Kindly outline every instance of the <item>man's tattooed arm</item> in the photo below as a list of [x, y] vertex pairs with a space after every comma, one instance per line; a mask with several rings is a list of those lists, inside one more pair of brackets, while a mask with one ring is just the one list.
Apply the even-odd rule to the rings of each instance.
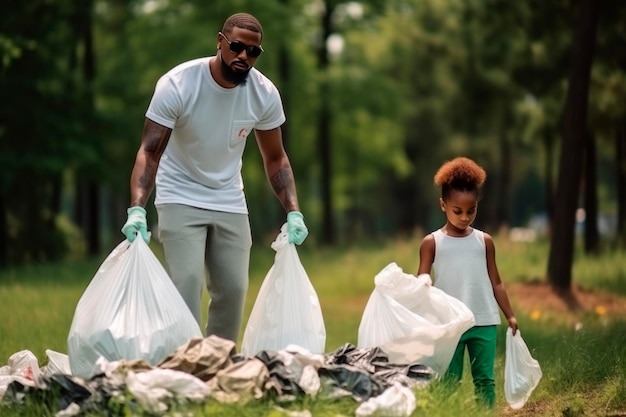
[[132, 171], [130, 188], [131, 192], [131, 206], [139, 206], [144, 207], [148, 199], [154, 188], [156, 174], [159, 162], [162, 155], [169, 140], [172, 130], [148, 119], [145, 120], [141, 145], [137, 153], [135, 164]]

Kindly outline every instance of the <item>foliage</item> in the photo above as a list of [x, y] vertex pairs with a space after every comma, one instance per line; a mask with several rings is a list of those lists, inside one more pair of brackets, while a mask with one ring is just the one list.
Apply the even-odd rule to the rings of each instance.
[[[324, 163], [319, 152], [317, 118], [325, 102], [333, 116], [330, 129], [333, 211], [340, 244], [365, 237], [386, 237], [431, 229], [440, 222], [431, 177], [440, 162], [462, 153], [481, 161], [489, 175], [479, 223], [492, 231], [503, 225], [523, 226], [535, 213], [548, 211], [555, 170], [572, 35], [573, 1], [545, 2], [406, 0], [352, 2], [296, 0], [249, 1], [150, 1], [96, 0], [83, 2], [36, 0], [25, 2], [11, 1], [4, 5], [0, 20], [0, 88], [7, 99], [0, 109], [0, 264], [60, 259], [90, 235], [90, 226], [104, 229], [100, 242], [106, 248], [119, 233], [128, 199], [128, 181], [143, 124], [144, 113], [159, 75], [184, 60], [214, 54], [216, 32], [225, 18], [233, 12], [247, 10], [257, 15], [263, 24], [265, 53], [256, 65], [278, 85], [286, 107], [285, 143], [296, 174], [300, 203], [310, 228], [312, 244], [319, 240], [324, 204], [321, 180]], [[590, 98], [590, 126], [597, 132], [601, 214], [617, 213], [613, 143], [616, 121], [624, 119], [624, 49], [623, 4], [608, 1], [601, 11]], [[268, 185], [254, 140], [250, 137], [243, 168], [254, 236], [265, 236], [285, 218]], [[331, 46], [328, 67], [320, 70], [317, 54], [322, 41]], [[330, 38], [322, 39], [322, 17], [332, 11]], [[84, 236], [67, 235], [60, 226], [70, 219]], [[96, 186], [90, 207], [84, 202], [85, 183]], [[98, 216], [95, 226], [85, 221], [85, 216]], [[150, 205], [148, 218], [154, 224], [156, 213]]]
[[0, 137], [3, 145], [0, 155], [0, 202], [2, 240], [6, 245], [0, 254], [0, 263], [59, 259], [65, 252], [65, 243], [55, 223], [60, 203], [60, 191], [64, 169], [93, 163], [96, 150], [87, 138], [81, 119], [85, 118], [84, 105], [85, 85], [79, 82], [80, 69], [78, 65], [81, 43], [79, 28], [75, 24], [77, 11], [66, 2], [56, 7], [45, 2], [13, 2], [10, 12], [1, 14], [0, 25], [5, 33], [2, 37], [5, 50], [0, 75], [0, 88], [5, 98], [4, 104], [0, 109]]

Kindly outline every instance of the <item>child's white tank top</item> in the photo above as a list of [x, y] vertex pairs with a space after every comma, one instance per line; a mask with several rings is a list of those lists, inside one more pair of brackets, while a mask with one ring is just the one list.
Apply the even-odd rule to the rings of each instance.
[[435, 256], [433, 264], [433, 285], [466, 304], [473, 313], [477, 326], [496, 325], [501, 323], [498, 304], [495, 299], [487, 268], [485, 240], [483, 232], [474, 228], [472, 233], [465, 237], [452, 237], [445, 234], [440, 230], [432, 232], [435, 242]]

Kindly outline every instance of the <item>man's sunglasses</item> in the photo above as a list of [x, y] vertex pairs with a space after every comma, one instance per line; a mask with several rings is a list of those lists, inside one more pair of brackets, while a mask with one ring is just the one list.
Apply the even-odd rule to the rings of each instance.
[[261, 46], [251, 45], [247, 45], [239, 41], [231, 41], [221, 32], [218, 34], [223, 37], [229, 45], [230, 50], [232, 53], [239, 54], [245, 49], [248, 56], [251, 57], [258, 57], [264, 51]]

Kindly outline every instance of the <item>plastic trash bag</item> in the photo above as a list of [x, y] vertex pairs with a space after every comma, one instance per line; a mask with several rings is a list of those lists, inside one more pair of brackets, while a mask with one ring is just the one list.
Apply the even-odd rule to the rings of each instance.
[[69, 363], [69, 359], [68, 355], [48, 349], [46, 349], [45, 352], [47, 356], [48, 360], [48, 364], [41, 368], [42, 374], [45, 376], [52, 376], [57, 374], [70, 375], [71, 373], [71, 369]]
[[77, 304], [67, 340], [70, 367], [73, 374], [83, 378], [91, 378], [97, 359], [102, 356], [109, 361], [143, 359], [151, 365], [155, 365], [189, 339], [203, 337], [198, 324], [160, 262], [143, 239], [135, 239], [132, 244], [125, 240], [114, 249], [101, 265]]
[[16, 381], [25, 386], [34, 387], [41, 386], [41, 371], [39, 366], [37, 357], [29, 350], [23, 350], [10, 355], [6, 366], [0, 367], [0, 401], [4, 397], [10, 384]]
[[523, 407], [538, 384], [543, 375], [538, 361], [533, 358], [525, 342], [522, 337], [519, 328], [513, 337], [511, 327], [508, 327], [506, 334], [505, 368], [504, 383], [504, 388], [506, 400], [512, 409], [519, 409]]
[[407, 417], [411, 415], [416, 408], [416, 400], [414, 392], [410, 388], [405, 386], [398, 382], [396, 382], [388, 388], [380, 395], [369, 399], [359, 405], [355, 412], [356, 417], [382, 416], [389, 417]]
[[395, 263], [390, 263], [374, 277], [375, 287], [365, 308], [358, 331], [358, 348], [380, 347], [387, 354], [391, 362], [400, 363], [419, 363], [430, 367], [441, 377], [448, 367], [461, 335], [475, 324], [473, 313], [464, 303], [433, 286], [429, 274], [423, 274], [418, 277], [406, 273]]
[[36, 387], [41, 388], [45, 386], [44, 378], [59, 374], [69, 374], [70, 370], [67, 355], [48, 349], [45, 350], [48, 360], [47, 365], [40, 367], [36, 356], [29, 350], [22, 350], [11, 355], [6, 366], [0, 367], [0, 400], [3, 398], [10, 384], [16, 381], [20, 384], [26, 387]]
[[185, 401], [200, 402], [204, 400], [209, 396], [210, 392], [209, 388], [205, 382], [190, 374], [180, 371], [156, 368], [151, 370], [139, 373], [129, 372], [126, 378], [126, 387], [144, 410], [154, 414], [164, 414], [170, 407], [170, 402], [176, 402], [180, 403]]
[[271, 247], [276, 251], [274, 263], [266, 275], [259, 291], [244, 332], [242, 343], [242, 354], [255, 355], [262, 350], [282, 350], [291, 344], [300, 346], [314, 353], [321, 354], [325, 352], [326, 330], [318, 297], [298, 256], [295, 245], [289, 243], [285, 223]]

